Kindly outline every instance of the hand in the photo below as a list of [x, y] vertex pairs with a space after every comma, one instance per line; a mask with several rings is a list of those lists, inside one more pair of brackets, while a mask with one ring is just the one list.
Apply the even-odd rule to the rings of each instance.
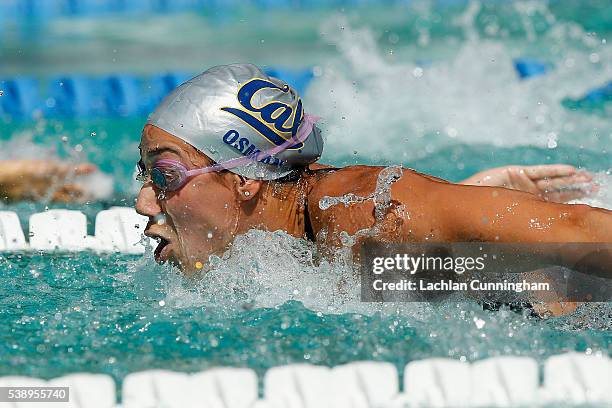
[[97, 167], [89, 163], [75, 164], [66, 163], [53, 160], [9, 160], [0, 162], [0, 192], [3, 199], [8, 201], [27, 200], [46, 200], [65, 202], [82, 201], [87, 199], [85, 192], [78, 186], [72, 182], [75, 177], [92, 173], [97, 171]]
[[573, 313], [582, 303], [578, 302], [573, 302], [551, 301], [553, 302], [539, 303], [535, 303], [531, 305], [535, 313], [537, 313], [541, 318], [557, 317]]
[[553, 165], [521, 166], [505, 166], [480, 172], [461, 182], [461, 184], [466, 184], [482, 186], [495, 186], [524, 191], [537, 195], [548, 201], [565, 202], [581, 198], [598, 190], [598, 186], [592, 183], [593, 176], [587, 171], [579, 171], [571, 165], [555, 164]]

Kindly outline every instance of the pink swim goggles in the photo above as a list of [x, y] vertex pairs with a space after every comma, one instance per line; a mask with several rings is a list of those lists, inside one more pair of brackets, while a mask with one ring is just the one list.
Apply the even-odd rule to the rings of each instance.
[[158, 160], [152, 167], [150, 172], [151, 180], [155, 187], [164, 192], [176, 191], [183, 187], [189, 179], [195, 176], [203, 174], [221, 171], [245, 165], [249, 163], [268, 156], [272, 156], [286, 149], [292, 145], [304, 141], [312, 131], [314, 125], [319, 118], [305, 113], [302, 123], [296, 135], [270, 150], [253, 155], [236, 158], [202, 168], [190, 170], [183, 164], [179, 161], [167, 159]]

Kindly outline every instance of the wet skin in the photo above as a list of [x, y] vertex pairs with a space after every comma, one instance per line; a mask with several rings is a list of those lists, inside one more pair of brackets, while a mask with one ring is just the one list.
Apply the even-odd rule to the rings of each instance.
[[25, 200], [39, 201], [74, 202], [84, 202], [90, 198], [84, 190], [74, 182], [74, 177], [93, 173], [98, 169], [90, 163], [76, 164], [66, 163], [50, 159], [19, 159], [15, 160], [0, 160], [0, 200], [9, 202]]
[[[254, 228], [272, 231], [283, 230], [296, 237], [306, 237], [306, 211], [319, 246], [330, 253], [339, 246], [341, 232], [353, 235], [362, 230], [380, 226], [375, 238], [390, 242], [458, 242], [475, 241], [498, 242], [612, 242], [612, 212], [583, 205], [571, 205], [548, 202], [533, 194], [499, 187], [487, 187], [455, 184], [403, 168], [401, 176], [391, 184], [391, 203], [377, 220], [374, 200], [370, 199], [350, 205], [337, 204], [321, 210], [318, 203], [325, 197], [337, 197], [349, 194], [366, 198], [372, 194], [383, 166], [352, 166], [340, 169], [306, 172], [300, 181], [280, 182], [245, 179], [228, 171], [196, 176], [178, 191], [167, 193], [162, 199], [150, 181], [145, 182], [139, 194], [136, 206], [138, 212], [151, 218], [145, 234], [163, 241], [155, 254], [159, 262], [169, 261], [177, 265], [188, 275], [205, 265], [210, 254], [221, 254], [229, 247], [235, 236]], [[190, 169], [211, 165], [211, 161], [206, 156], [184, 141], [152, 125], [146, 125], [143, 131], [140, 147], [142, 161], [147, 170], [159, 159], [177, 159]], [[532, 228], [534, 220], [547, 223], [545, 228]], [[165, 214], [165, 223], [158, 223], [159, 214]], [[314, 164], [313, 170], [326, 167]], [[571, 264], [576, 259], [566, 259]]]

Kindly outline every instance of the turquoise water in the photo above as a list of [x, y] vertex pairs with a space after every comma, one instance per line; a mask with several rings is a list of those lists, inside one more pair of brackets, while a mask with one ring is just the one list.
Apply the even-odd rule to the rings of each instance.
[[193, 283], [181, 282], [167, 283], [172, 279], [148, 257], [147, 262], [124, 256], [100, 256], [84, 253], [77, 256], [10, 255], [0, 257], [3, 293], [0, 303], [1, 362], [0, 375], [19, 374], [48, 378], [76, 371], [106, 372], [119, 380], [129, 372], [152, 368], [194, 371], [219, 365], [248, 366], [260, 372], [275, 365], [297, 362], [332, 365], [361, 360], [390, 361], [400, 369], [409, 361], [433, 356], [463, 358], [471, 361], [495, 355], [527, 355], [540, 360], [547, 356], [569, 350], [611, 353], [610, 307], [592, 307], [587, 313], [568, 319], [539, 320], [508, 311], [486, 312], [475, 304], [448, 304], [428, 307], [400, 306], [398, 312], [329, 313], [320, 305], [306, 307], [298, 300], [269, 299], [263, 302], [275, 307], [259, 307], [252, 299], [237, 297], [230, 300], [207, 299], [204, 290], [200, 294]]
[[[156, 29], [145, 33], [133, 18], [61, 20], [33, 32], [11, 31], [4, 37], [2, 74], [27, 73], [40, 77], [68, 72], [94, 73], [117, 72], [149, 73], [173, 69], [197, 71], [214, 64], [248, 60], [268, 65], [315, 66], [316, 75], [304, 97], [307, 111], [320, 115], [327, 139], [323, 162], [340, 165], [359, 163], [405, 165], [455, 182], [485, 168], [509, 164], [570, 163], [596, 173], [603, 191], [589, 202], [611, 208], [610, 148], [612, 139], [612, 121], [607, 107], [574, 111], [562, 107], [563, 98], [576, 97], [612, 79], [612, 54], [606, 40], [612, 27], [606, 2], [499, 2], [443, 7], [425, 1], [401, 8], [306, 10], [295, 25], [287, 17], [291, 12], [266, 13], [244, 10], [222, 20], [198, 13], [149, 17], [143, 22]], [[0, 254], [0, 375], [19, 374], [48, 378], [75, 371], [107, 372], [120, 381], [129, 372], [152, 368], [192, 371], [218, 365], [247, 366], [262, 372], [268, 367], [296, 362], [331, 365], [366, 359], [392, 362], [400, 369], [410, 360], [438, 356], [475, 360], [494, 355], [527, 355], [542, 361], [546, 356], [570, 350], [612, 355], [612, 305], [587, 305], [569, 317], [544, 320], [504, 310], [491, 313], [472, 303], [375, 305], [360, 303], [354, 272], [338, 264], [313, 265], [311, 245], [279, 233], [250, 232], [225, 257], [212, 260], [212, 271], [202, 279], [186, 282], [173, 270], [154, 264], [150, 251], [143, 257], [90, 254]], [[132, 179], [143, 118], [94, 118], [0, 123], [2, 157], [57, 157], [95, 162], [113, 183], [114, 193], [94, 203], [69, 205], [86, 213], [91, 224], [97, 212], [112, 205], [132, 205], [138, 186]], [[520, 82], [512, 66], [513, 57], [539, 57], [555, 65], [550, 74]], [[67, 206], [49, 203], [15, 203], [2, 208], [18, 212], [25, 228], [30, 213]], [[94, 50], [83, 60], [82, 49]]]

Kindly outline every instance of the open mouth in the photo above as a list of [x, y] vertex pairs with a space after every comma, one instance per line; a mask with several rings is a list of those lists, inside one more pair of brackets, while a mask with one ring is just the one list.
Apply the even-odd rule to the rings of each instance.
[[170, 242], [163, 238], [159, 238], [159, 243], [154, 252], [154, 255], [157, 260], [165, 260], [163, 259], [162, 258], [162, 254], [169, 243]]
[[166, 260], [168, 251], [166, 249], [170, 243], [168, 240], [160, 236], [155, 236], [151, 237], [154, 238], [157, 242], [158, 240], [158, 244], [154, 251], [154, 256], [156, 260], [156, 261], [161, 262]]

